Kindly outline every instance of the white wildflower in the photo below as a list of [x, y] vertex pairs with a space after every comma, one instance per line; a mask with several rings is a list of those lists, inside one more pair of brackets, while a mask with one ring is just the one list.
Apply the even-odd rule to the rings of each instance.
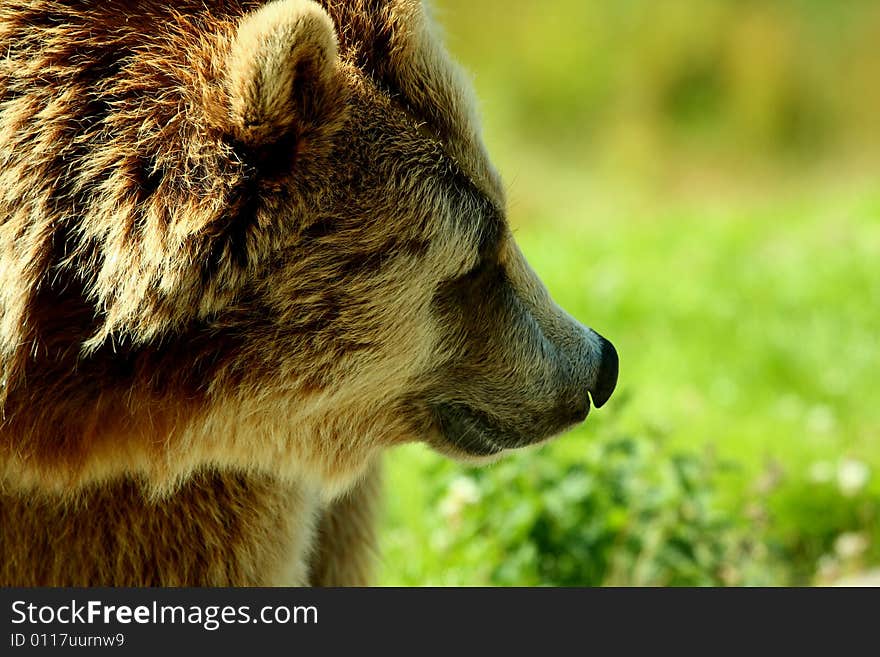
[[837, 478], [838, 487], [843, 494], [848, 496], [852, 496], [856, 494], [865, 487], [870, 477], [870, 471], [868, 466], [864, 463], [855, 459], [849, 458], [841, 461], [838, 467]]
[[479, 489], [474, 480], [468, 477], [462, 476], [453, 480], [450, 484], [446, 495], [440, 503], [440, 511], [443, 516], [448, 519], [453, 519], [458, 517], [466, 506], [476, 503], [479, 499], [480, 495]]
[[864, 553], [869, 547], [869, 542], [867, 538], [864, 534], [853, 532], [849, 532], [839, 535], [835, 541], [834, 548], [836, 553], [841, 559], [846, 560], [852, 559], [857, 557]]

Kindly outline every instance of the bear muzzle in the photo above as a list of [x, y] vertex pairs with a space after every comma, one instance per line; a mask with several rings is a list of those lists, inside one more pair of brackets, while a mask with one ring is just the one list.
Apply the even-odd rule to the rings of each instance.
[[569, 428], [584, 421], [588, 416], [591, 404], [599, 409], [608, 402], [616, 388], [619, 371], [619, 359], [617, 351], [611, 342], [593, 330], [583, 326], [569, 318], [578, 337], [574, 341], [576, 347], [558, 348], [555, 358], [566, 363], [557, 380], [561, 401], [556, 403], [548, 412], [550, 418], [546, 422], [552, 426], [561, 426], [556, 432]]
[[590, 329], [577, 325], [579, 338], [572, 354], [559, 350], [553, 357], [567, 364], [558, 370], [554, 400], [531, 399], [511, 389], [509, 398], [493, 400], [499, 405], [464, 403], [460, 401], [436, 403], [432, 405], [434, 421], [445, 446], [471, 457], [485, 457], [543, 442], [583, 422], [589, 414], [591, 403], [598, 408], [607, 403], [616, 387], [619, 371], [619, 360], [617, 352], [611, 342]]

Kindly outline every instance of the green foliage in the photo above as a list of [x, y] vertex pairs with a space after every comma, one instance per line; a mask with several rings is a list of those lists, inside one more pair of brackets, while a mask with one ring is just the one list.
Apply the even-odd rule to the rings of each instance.
[[805, 473], [798, 473], [782, 483], [769, 500], [767, 511], [767, 532], [782, 549], [791, 570], [791, 580], [796, 583], [832, 582], [843, 576], [855, 574], [880, 561], [880, 498], [876, 486], [870, 486], [870, 469], [867, 464], [844, 457], [836, 463], [817, 462]]
[[[551, 5], [520, 0], [513, 11], [501, 0], [440, 0], [437, 10], [449, 33], [452, 49], [477, 75], [477, 82], [496, 127], [489, 126], [492, 137], [521, 129], [529, 140], [561, 157], [578, 158], [589, 152], [591, 161], [638, 166], [641, 159], [659, 159], [650, 165], [666, 165], [685, 154], [690, 158], [706, 149], [748, 159], [798, 155], [812, 157], [848, 146], [876, 147], [880, 136], [880, 89], [875, 76], [880, 59], [880, 8], [869, 0], [782, 0], [771, 2], [732, 0], [617, 1], [595, 0], [557, 0]], [[486, 26], [491, 26], [493, 38], [485, 38]]]
[[454, 479], [447, 494], [454, 497], [464, 481], [472, 481], [476, 488], [475, 503], [466, 505], [450, 518], [449, 505], [445, 507], [449, 548], [454, 551], [477, 535], [493, 536], [500, 554], [486, 555], [493, 567], [489, 574], [489, 583], [497, 585], [713, 585], [736, 582], [742, 557], [753, 550], [747, 534], [738, 530], [734, 517], [718, 509], [714, 480], [718, 473], [713, 459], [690, 453], [662, 455], [654, 440], [622, 435], [590, 446], [582, 460], [568, 463], [539, 457], [512, 459], [492, 469], [472, 473], [470, 480]]
[[[870, 466], [846, 457], [836, 464], [817, 462], [806, 472], [787, 473], [775, 462], [749, 480], [748, 495], [734, 502], [726, 494], [743, 471], [736, 463], [720, 461], [712, 448], [699, 451], [671, 448], [667, 440], [656, 433], [630, 434], [613, 425], [598, 438], [563, 439], [567, 444], [519, 454], [488, 467], [467, 470], [438, 460], [425, 460], [422, 470], [423, 494], [417, 523], [431, 539], [415, 553], [409, 528], [395, 528], [386, 565], [385, 584], [531, 586], [753, 586], [829, 583], [848, 575], [856, 575], [880, 559], [880, 493], [869, 486]], [[412, 459], [417, 453], [404, 453], [404, 460]]]
[[429, 479], [434, 482], [425, 511], [432, 533], [432, 549], [454, 569], [461, 562], [474, 566], [482, 579], [477, 583], [506, 586], [517, 585], [587, 586], [594, 585], [689, 585], [772, 584], [778, 569], [762, 536], [754, 535], [736, 513], [720, 504], [718, 481], [728, 469], [711, 452], [667, 451], [660, 436], [632, 435], [611, 430], [606, 438], [569, 445], [563, 451], [550, 449], [538, 454], [521, 454], [487, 468], [462, 471], [443, 468]]

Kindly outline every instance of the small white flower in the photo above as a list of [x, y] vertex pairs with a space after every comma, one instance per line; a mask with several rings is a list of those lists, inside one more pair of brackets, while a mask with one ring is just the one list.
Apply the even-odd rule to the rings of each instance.
[[450, 485], [450, 494], [458, 497], [468, 504], [473, 504], [480, 500], [480, 492], [478, 486], [472, 478], [461, 476], [453, 480]]
[[464, 476], [460, 476], [453, 480], [450, 484], [446, 495], [440, 503], [440, 513], [449, 520], [459, 516], [464, 507], [479, 501], [480, 494], [479, 489], [473, 479]]
[[867, 538], [864, 534], [853, 532], [848, 532], [840, 535], [835, 541], [834, 548], [837, 555], [844, 560], [852, 559], [859, 556], [865, 552], [869, 546], [869, 542]]
[[825, 554], [818, 559], [817, 566], [817, 573], [820, 579], [827, 582], [832, 580], [838, 577], [840, 573], [840, 565], [837, 559], [833, 555]]
[[870, 468], [864, 463], [855, 459], [849, 458], [841, 461], [838, 467], [837, 478], [838, 487], [843, 494], [849, 496], [855, 495], [866, 485], [870, 477]]

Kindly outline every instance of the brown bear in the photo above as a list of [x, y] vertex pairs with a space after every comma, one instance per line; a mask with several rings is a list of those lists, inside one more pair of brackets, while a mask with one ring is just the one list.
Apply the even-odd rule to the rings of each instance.
[[609, 398], [617, 380], [617, 356], [611, 344], [558, 309], [519, 252], [506, 223], [504, 189], [484, 150], [470, 92], [457, 68], [451, 63], [420, 0], [3, 0], [0, 14], [0, 585], [355, 585], [369, 582], [381, 454], [389, 447], [418, 439], [453, 457], [480, 460], [549, 438], [580, 421]]

